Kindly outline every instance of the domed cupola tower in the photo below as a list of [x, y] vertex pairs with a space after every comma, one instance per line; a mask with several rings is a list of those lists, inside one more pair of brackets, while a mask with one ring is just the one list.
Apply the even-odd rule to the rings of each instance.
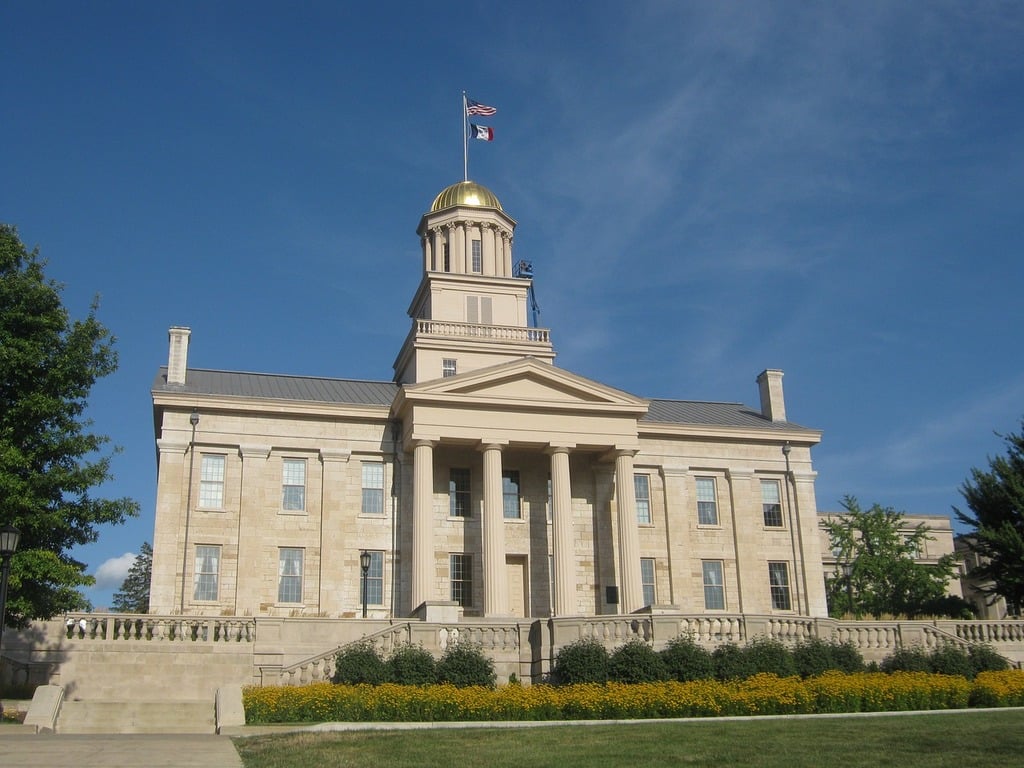
[[513, 275], [512, 240], [516, 222], [505, 213], [497, 197], [488, 188], [471, 181], [462, 181], [441, 190], [416, 229], [421, 239], [423, 271], [422, 280], [408, 311], [414, 323], [394, 365], [396, 383], [407, 384], [450, 376], [529, 356], [550, 363], [555, 357], [548, 330], [529, 327], [528, 294], [531, 278]]

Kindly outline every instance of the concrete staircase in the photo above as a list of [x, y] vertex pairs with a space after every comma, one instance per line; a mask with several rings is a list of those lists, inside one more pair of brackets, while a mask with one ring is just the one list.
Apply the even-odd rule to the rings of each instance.
[[64, 701], [61, 707], [56, 726], [57, 733], [81, 734], [94, 733], [176, 733], [180, 734], [215, 733], [215, 709], [213, 701], [139, 701], [125, 702], [103, 701]]

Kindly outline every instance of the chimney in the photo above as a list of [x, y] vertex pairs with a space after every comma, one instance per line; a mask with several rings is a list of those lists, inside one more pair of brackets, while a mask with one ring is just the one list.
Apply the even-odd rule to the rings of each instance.
[[169, 356], [167, 370], [167, 384], [174, 385], [184, 385], [186, 380], [189, 338], [191, 333], [190, 328], [174, 326], [169, 329]]
[[763, 417], [774, 422], [786, 422], [785, 404], [782, 383], [783, 371], [775, 369], [766, 369], [756, 378], [759, 386], [761, 410]]

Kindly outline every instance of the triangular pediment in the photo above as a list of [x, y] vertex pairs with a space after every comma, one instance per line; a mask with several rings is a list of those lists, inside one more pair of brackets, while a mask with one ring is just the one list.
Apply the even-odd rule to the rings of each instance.
[[530, 357], [445, 378], [405, 386], [399, 399], [416, 402], [458, 402], [465, 405], [484, 405], [521, 407], [535, 409], [539, 408], [595, 410], [611, 411], [641, 415], [647, 412], [647, 401], [622, 391], [531, 358]]

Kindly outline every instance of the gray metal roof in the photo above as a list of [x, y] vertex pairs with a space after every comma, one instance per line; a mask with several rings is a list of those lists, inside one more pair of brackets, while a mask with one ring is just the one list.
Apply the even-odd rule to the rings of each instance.
[[[340, 404], [349, 404], [390, 407], [399, 391], [399, 385], [389, 381], [371, 381], [195, 369], [188, 369], [186, 385], [167, 385], [166, 368], [162, 366], [153, 384], [153, 392], [167, 392], [234, 397], [245, 397]], [[808, 429], [790, 422], [773, 422], [766, 419], [756, 410], [742, 404], [711, 402], [653, 399], [641, 422], [653, 423], [685, 424], [771, 430]]]
[[390, 407], [400, 388], [392, 382], [352, 380], [197, 369], [188, 369], [185, 385], [169, 385], [166, 381], [166, 367], [161, 367], [152, 387], [154, 392], [173, 392], [236, 397], [247, 397], [328, 403], [351, 404]]
[[642, 422], [723, 426], [757, 429], [778, 430], [808, 429], [792, 422], [773, 422], [767, 419], [757, 410], [739, 403], [730, 403], [655, 399], [650, 401], [648, 413], [641, 418]]

